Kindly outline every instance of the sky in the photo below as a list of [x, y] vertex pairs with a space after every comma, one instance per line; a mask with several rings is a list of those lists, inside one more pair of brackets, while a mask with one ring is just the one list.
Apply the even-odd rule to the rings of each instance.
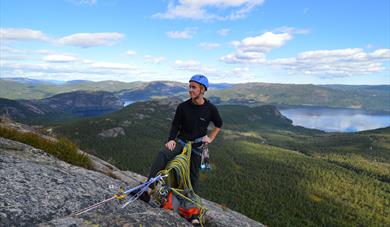
[[390, 0], [329, 0], [325, 1], [305, 0], [288, 1], [276, 0], [137, 0], [0, 0], [0, 78], [11, 77], [22, 77], [36, 79], [65, 80], [90, 80], [94, 81], [115, 80], [127, 82], [165, 80], [185, 82], [194, 74], [205, 74], [212, 83], [235, 83], [256, 82], [302, 84], [390, 84]]

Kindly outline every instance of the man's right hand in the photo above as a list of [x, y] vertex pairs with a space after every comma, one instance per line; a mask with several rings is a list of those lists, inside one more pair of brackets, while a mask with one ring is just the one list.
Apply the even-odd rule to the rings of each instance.
[[165, 145], [165, 147], [171, 151], [175, 148], [176, 144], [175, 140], [172, 140], [168, 141]]

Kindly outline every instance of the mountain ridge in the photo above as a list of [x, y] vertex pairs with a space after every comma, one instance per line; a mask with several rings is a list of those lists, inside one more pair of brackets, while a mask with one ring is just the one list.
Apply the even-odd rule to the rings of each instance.
[[[235, 84], [211, 84], [211, 88], [207, 95], [214, 103], [256, 105], [262, 104], [283, 105], [305, 105], [335, 107], [364, 109], [390, 112], [390, 103], [386, 100], [390, 100], [390, 85], [324, 85], [302, 84], [275, 84], [271, 83], [251, 82], [253, 83]], [[79, 90], [90, 90], [94, 91], [101, 90], [112, 92], [119, 96], [124, 101], [144, 101], [154, 97], [160, 97], [177, 96], [183, 99], [187, 96], [187, 84], [173, 81], [131, 82], [129, 83], [117, 81], [111, 81], [72, 83], [61, 85], [35, 84], [28, 84], [0, 79], [0, 97], [12, 99], [35, 98], [46, 98], [61, 93]]]
[[82, 117], [89, 116], [94, 116], [118, 110], [122, 108], [124, 103], [115, 95], [113, 93], [104, 91], [74, 91], [76, 92], [61, 93], [48, 98], [36, 100], [13, 100], [0, 98], [0, 113], [19, 121], [28, 122], [36, 122], [45, 121], [49, 119], [62, 118]]

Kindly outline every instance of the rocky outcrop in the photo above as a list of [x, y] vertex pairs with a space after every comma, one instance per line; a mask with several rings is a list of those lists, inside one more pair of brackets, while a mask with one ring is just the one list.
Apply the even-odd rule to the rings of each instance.
[[123, 128], [121, 127], [116, 127], [114, 128], [110, 128], [112, 129], [105, 130], [98, 134], [98, 136], [105, 138], [115, 138], [119, 136], [125, 136], [125, 132]]
[[[72, 215], [77, 211], [110, 197], [116, 192], [119, 186], [133, 187], [146, 179], [142, 176], [128, 171], [121, 171], [114, 166], [93, 156], [89, 155], [93, 163], [93, 171], [74, 166], [59, 160], [48, 154], [25, 144], [0, 137], [0, 226], [109, 226], [191, 226], [188, 222], [173, 212], [151, 206], [141, 201], [135, 201], [123, 209], [119, 206], [120, 200], [111, 201], [93, 210], [78, 216]], [[205, 216], [207, 226], [262, 226], [262, 225], [236, 212], [230, 210], [210, 201], [202, 200], [209, 210]]]
[[157, 106], [169, 106], [167, 107], [171, 108], [175, 109], [182, 101], [182, 100], [178, 98], [172, 97], [173, 98], [168, 98], [156, 100], [157, 102]]
[[151, 226], [188, 226], [187, 222], [171, 212], [151, 207], [140, 201], [136, 201], [123, 209], [114, 201], [107, 203], [97, 209], [76, 217], [71, 214], [88, 206], [112, 196], [116, 189], [110, 189], [110, 185], [123, 186], [124, 182], [112, 178], [101, 173], [73, 166], [58, 160], [43, 152], [26, 145], [6, 139], [0, 138], [0, 212], [0, 226], [91, 226], [95, 225], [114, 226], [136, 225]]

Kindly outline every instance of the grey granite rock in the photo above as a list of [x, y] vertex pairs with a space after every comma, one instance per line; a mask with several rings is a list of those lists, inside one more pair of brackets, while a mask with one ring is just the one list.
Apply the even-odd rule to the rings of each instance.
[[[74, 166], [59, 160], [40, 150], [24, 144], [0, 137], [0, 226], [39, 226], [43, 227], [52, 226], [191, 226], [188, 222], [173, 212], [158, 208], [154, 208], [141, 201], [135, 201], [123, 209], [120, 206], [121, 201], [115, 200], [108, 202], [96, 209], [77, 216], [73, 214], [84, 208], [108, 198], [114, 194], [119, 186], [134, 186], [145, 179], [143, 176], [127, 171], [121, 171], [115, 167], [95, 157], [91, 156], [95, 168], [98, 172]], [[223, 209], [217, 204], [204, 200], [204, 204], [210, 209], [206, 215], [206, 226], [262, 226], [261, 224], [229, 209]], [[109, 176], [115, 176], [116, 180]]]
[[9, 140], [0, 137], [0, 194], [2, 202], [0, 208], [0, 226], [28, 226], [41, 224], [41, 226], [59, 226], [83, 225], [96, 224], [108, 226], [121, 226], [133, 223], [145, 226], [153, 226], [157, 223], [163, 226], [184, 226], [188, 224], [185, 220], [170, 212], [160, 209], [153, 210], [150, 206], [140, 201], [135, 201], [122, 210], [116, 201], [111, 201], [94, 210], [76, 217], [71, 214], [113, 195], [115, 191], [108, 186], [113, 185], [123, 185], [122, 181], [116, 180], [101, 173], [76, 167], [56, 159], [37, 149]]

